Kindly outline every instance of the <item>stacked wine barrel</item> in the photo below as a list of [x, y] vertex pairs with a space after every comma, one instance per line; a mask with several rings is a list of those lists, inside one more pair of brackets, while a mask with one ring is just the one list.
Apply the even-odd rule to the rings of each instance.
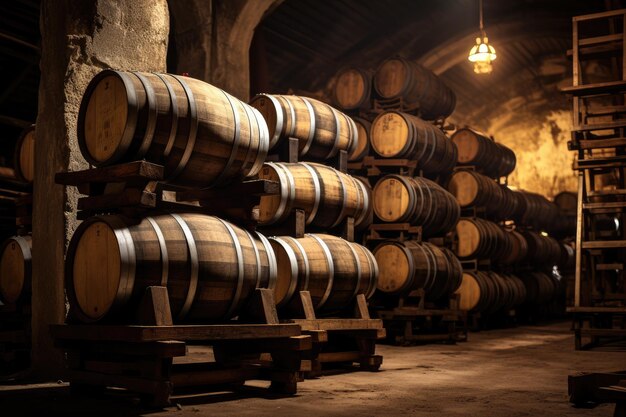
[[8, 204], [6, 215], [2, 219], [7, 223], [2, 232], [0, 247], [0, 303], [12, 305], [19, 304], [30, 305], [32, 246], [32, 189], [34, 177], [35, 124], [23, 129], [18, 137], [14, 149], [13, 168], [0, 168], [0, 181], [3, 189], [11, 190], [11, 198], [3, 198], [3, 212], [5, 209], [4, 205]]
[[66, 288], [73, 318], [85, 322], [127, 322], [137, 308], [145, 289], [150, 286], [167, 286], [172, 314], [176, 323], [196, 322], [209, 323], [227, 321], [245, 312], [257, 287], [273, 289], [280, 309], [293, 312], [297, 291], [310, 290], [317, 311], [329, 314], [352, 307], [357, 294], [371, 295], [376, 287], [378, 269], [374, 256], [363, 246], [322, 232], [336, 227], [352, 217], [359, 225], [369, 220], [370, 192], [361, 181], [331, 167], [315, 163], [266, 162], [267, 156], [289, 138], [298, 138], [299, 156], [322, 159], [353, 150], [358, 144], [358, 129], [351, 118], [324, 103], [307, 97], [260, 95], [248, 104], [209, 84], [178, 75], [106, 70], [95, 76], [85, 91], [78, 116], [78, 141], [84, 158], [98, 168], [140, 159], [163, 165], [166, 181], [174, 186], [191, 189], [235, 186], [244, 179], [258, 177], [278, 182], [280, 193], [262, 198], [259, 210], [259, 226], [278, 225], [286, 221], [297, 208], [305, 211], [307, 224], [315, 228], [316, 233], [297, 238], [289, 236], [267, 237], [258, 231], [251, 231], [235, 218], [226, 221], [207, 212], [145, 212], [138, 218], [129, 219], [119, 214], [103, 214], [86, 219], [74, 233], [66, 257]]
[[549, 234], [558, 217], [557, 206], [538, 194], [520, 190], [514, 190], [501, 183], [501, 178], [510, 175], [514, 171], [516, 158], [513, 151], [484, 134], [470, 128], [464, 128], [456, 131], [451, 137], [458, 150], [457, 168], [448, 180], [446, 188], [454, 196], [461, 208], [462, 215], [455, 228], [455, 252], [466, 268], [459, 290], [461, 307], [465, 310], [487, 316], [501, 316], [511, 310], [533, 310], [544, 304], [552, 303], [559, 298], [562, 287], [551, 271], [555, 265], [564, 268], [571, 263], [572, 247], [559, 242]]

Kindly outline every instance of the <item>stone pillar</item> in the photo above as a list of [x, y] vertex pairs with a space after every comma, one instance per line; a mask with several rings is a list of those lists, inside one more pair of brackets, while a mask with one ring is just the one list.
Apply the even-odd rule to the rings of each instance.
[[33, 218], [33, 282], [32, 286], [33, 322], [33, 364], [35, 372], [43, 376], [52, 376], [61, 365], [61, 353], [53, 347], [48, 324], [64, 322], [66, 307], [64, 288], [64, 254], [66, 246], [77, 224], [76, 215], [77, 193], [72, 189], [67, 189], [54, 183], [55, 172], [87, 168], [77, 145], [76, 124], [78, 110], [83, 92], [91, 78], [103, 68], [154, 71], [165, 71], [167, 44], [169, 29], [169, 14], [166, 0], [137, 0], [129, 1], [107, 0], [42, 0], [40, 24], [42, 39], [41, 76], [36, 134], [37, 138]]

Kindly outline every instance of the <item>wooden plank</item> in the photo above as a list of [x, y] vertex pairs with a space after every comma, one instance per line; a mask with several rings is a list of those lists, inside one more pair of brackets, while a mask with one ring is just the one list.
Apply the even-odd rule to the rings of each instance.
[[278, 324], [274, 325], [262, 324], [223, 324], [219, 325], [186, 325], [164, 326], [110, 325], [51, 325], [51, 331], [54, 337], [58, 339], [99, 341], [145, 342], [165, 340], [197, 340], [208, 341], [231, 340], [243, 340], [263, 338], [278, 338], [296, 336], [301, 334], [300, 326], [296, 324]]
[[613, 17], [617, 17], [623, 15], [626, 11], [626, 9], [617, 9], [619, 10], [614, 10], [582, 15], [572, 17], [573, 22], [579, 22], [598, 19], [604, 19]]
[[135, 188], [129, 188], [119, 193], [85, 197], [80, 198], [77, 206], [78, 210], [104, 210], [115, 209], [121, 207], [131, 207], [152, 208], [156, 207], [156, 196], [154, 193], [148, 192]]
[[595, 249], [622, 248], [626, 248], [626, 240], [615, 240], [613, 241], [586, 241], [582, 243], [582, 249]]
[[600, 271], [605, 270], [621, 270], [625, 269], [623, 263], [607, 263], [605, 264], [596, 264], [596, 270]]
[[169, 358], [186, 356], [186, 342], [172, 340], [142, 343], [105, 342], [107, 341], [96, 343], [90, 342], [86, 342], [79, 340], [56, 340], [55, 342], [55, 347], [67, 350], [80, 350], [84, 352], [89, 352], [89, 354], [126, 355], [133, 357], [138, 356], [148, 356], [162, 358]]
[[99, 183], [118, 182], [141, 181], [159, 181], [164, 179], [164, 167], [160, 165], [155, 164], [144, 161], [136, 161], [128, 163], [115, 165], [107, 167], [89, 169], [81, 171], [58, 173], [55, 176], [55, 182], [58, 184], [78, 186], [85, 183]]
[[616, 337], [626, 337], [626, 329], [599, 329], [593, 328], [595, 329], [580, 329], [575, 331], [579, 332], [583, 336], [594, 336], [599, 337], [597, 336]]
[[303, 331], [312, 330], [325, 330], [329, 331], [342, 330], [358, 330], [381, 329], [383, 328], [383, 322], [379, 319], [363, 319], [341, 318], [330, 318], [328, 319], [317, 319], [313, 320], [303, 319], [294, 319], [290, 321], [300, 326]]
[[566, 310], [569, 313], [601, 313], [622, 314], [626, 314], [626, 307], [578, 307], [567, 307]]
[[583, 209], [599, 209], [618, 208], [622, 208], [626, 207], [626, 201], [621, 201], [623, 202], [611, 202], [589, 203], [583, 203]]
[[622, 40], [622, 32], [617, 34], [612, 34], [608, 35], [584, 38], [578, 40], [578, 46], [586, 46], [599, 44], [604, 43], [620, 41]]
[[600, 94], [617, 93], [621, 92], [626, 91], [626, 81], [622, 80], [617, 81], [613, 81], [589, 84], [573, 86], [569, 87], [565, 87], [561, 89], [562, 92], [568, 94], [572, 94], [575, 96], [583, 96]]
[[606, 139], [599, 139], [581, 140], [577, 142], [579, 149], [590, 149], [609, 148], [626, 146], [626, 138], [620, 138]]

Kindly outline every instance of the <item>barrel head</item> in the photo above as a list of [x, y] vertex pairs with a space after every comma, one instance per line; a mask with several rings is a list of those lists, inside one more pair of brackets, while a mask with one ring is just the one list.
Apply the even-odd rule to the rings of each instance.
[[15, 303], [21, 295], [24, 286], [25, 268], [25, 262], [22, 250], [18, 243], [14, 241], [9, 241], [5, 246], [0, 259], [0, 299], [7, 303]]
[[396, 245], [392, 244], [383, 244], [376, 249], [374, 253], [378, 266], [379, 271], [377, 289], [382, 292], [387, 293], [397, 293], [402, 291], [406, 285], [408, 280], [412, 273], [410, 270], [410, 264], [406, 252]]

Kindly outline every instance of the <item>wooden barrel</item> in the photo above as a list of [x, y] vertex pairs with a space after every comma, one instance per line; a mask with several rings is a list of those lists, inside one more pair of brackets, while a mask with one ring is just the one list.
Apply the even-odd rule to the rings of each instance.
[[551, 267], [558, 264], [561, 258], [561, 248], [557, 240], [549, 236], [529, 230], [522, 232], [522, 233], [527, 242], [528, 248], [526, 262], [535, 265], [543, 265]]
[[164, 165], [166, 180], [187, 186], [204, 187], [226, 182], [231, 179], [256, 175], [265, 160], [269, 144], [269, 135], [265, 121], [258, 111], [218, 88], [196, 79], [176, 75], [105, 70], [96, 75], [87, 88], [83, 97], [78, 117], [78, 142], [82, 153], [86, 160], [97, 167], [141, 159]]
[[527, 294], [526, 301], [527, 304], [536, 305], [545, 305], [555, 300], [559, 293], [559, 283], [554, 277], [539, 271], [529, 272], [519, 276], [525, 286]]
[[558, 265], [561, 271], [570, 271], [574, 270], [575, 266], [576, 253], [575, 252], [575, 242], [571, 241], [560, 241], [559, 245], [561, 249], [561, 256]]
[[521, 263], [528, 258], [528, 245], [524, 236], [520, 233], [514, 230], [508, 230], [506, 233], [508, 237], [509, 245], [509, 250], [498, 259], [497, 258], [498, 263], [505, 265], [512, 265]]
[[456, 164], [457, 155], [455, 146], [440, 129], [426, 122], [415, 116], [395, 111], [388, 111], [378, 115], [372, 123], [370, 134], [370, 146], [375, 153], [384, 158], [405, 158], [417, 161], [417, 167], [425, 172], [430, 174], [449, 173]]
[[365, 109], [369, 109], [371, 105], [370, 97], [371, 93], [372, 76], [369, 71], [356, 68], [347, 68], [340, 71], [336, 76], [336, 80], [333, 91], [333, 102], [341, 109], [348, 110]]
[[460, 207], [452, 195], [433, 181], [419, 177], [410, 177], [398, 175], [387, 175], [378, 181], [373, 190], [373, 209], [378, 218], [386, 222], [406, 222], [422, 226], [424, 235], [431, 236], [446, 233], [454, 227], [460, 218]]
[[215, 217], [197, 214], [171, 214], [145, 218], [138, 224], [127, 223], [121, 216], [99, 216], [88, 219], [79, 226], [70, 243], [66, 259], [66, 288], [73, 314], [83, 322], [92, 322], [106, 318], [112, 320], [133, 317], [132, 309], [136, 308], [147, 286], [167, 286], [173, 316], [176, 321], [214, 321], [228, 319], [238, 314], [246, 304], [256, 288], [273, 288], [276, 276], [276, 260], [268, 240], [260, 234], [253, 234]]
[[489, 216], [498, 219], [509, 219], [517, 209], [517, 200], [512, 192], [508, 187], [497, 184], [494, 180], [473, 170], [465, 169], [459, 169], [454, 172], [450, 178], [447, 185], [447, 190], [454, 196], [461, 207], [464, 208], [471, 207], [484, 208]]
[[261, 94], [256, 96], [251, 100], [250, 105], [259, 110], [267, 122], [270, 138], [270, 149], [275, 148], [290, 137], [299, 139], [299, 155], [322, 160], [333, 157], [342, 149], [350, 153], [358, 146], [358, 134], [356, 125], [351, 118], [327, 104], [312, 98], [290, 95], [277, 95]]
[[374, 75], [374, 87], [379, 96], [384, 99], [401, 98], [407, 106], [419, 106], [420, 114], [425, 118], [431, 120], [440, 117], [446, 117], [453, 113], [456, 102], [456, 95], [439, 78], [430, 71], [415, 62], [398, 57], [394, 57], [383, 61]]
[[281, 237], [270, 237], [270, 242], [276, 256], [278, 273], [275, 289], [275, 297], [278, 309], [291, 313], [301, 312], [299, 291], [309, 291], [316, 312], [335, 312], [353, 306], [354, 298], [359, 294], [365, 294], [369, 299], [376, 288], [378, 269], [376, 261], [370, 251], [362, 246], [331, 235], [319, 234], [307, 234], [303, 238]]
[[30, 293], [31, 284], [32, 244], [32, 240], [30, 236], [15, 236], [6, 240], [2, 245], [0, 260], [0, 302], [7, 304], [13, 304], [21, 300]]
[[456, 293], [460, 295], [459, 308], [465, 311], [487, 313], [494, 313], [498, 311], [507, 311], [524, 303], [526, 296], [526, 290], [524, 285], [520, 279], [514, 276], [499, 274], [492, 271], [463, 271], [462, 283]]
[[277, 224], [287, 219], [292, 212], [297, 208], [304, 210], [306, 215], [306, 223], [322, 228], [331, 228], [337, 226], [347, 217], [354, 217], [356, 226], [361, 226], [367, 221], [370, 202], [367, 190], [362, 183], [348, 175], [332, 168], [321, 164], [300, 162], [302, 163], [266, 163], [259, 174], [260, 178], [276, 181], [280, 183], [280, 194], [261, 197], [259, 209], [259, 224], [264, 225]]
[[451, 252], [444, 248], [440, 248], [428, 243], [418, 243], [414, 241], [399, 242], [395, 241], [388, 241], [380, 244], [373, 252], [379, 267], [378, 290], [384, 294], [405, 295], [414, 290], [423, 288], [428, 299], [435, 300], [455, 292], [460, 285], [462, 277], [462, 268], [459, 261]]
[[534, 193], [521, 190], [518, 190], [513, 193], [518, 201], [517, 208], [512, 217], [517, 224], [531, 226], [535, 229], [540, 230], [550, 230], [554, 227], [555, 222], [559, 215], [558, 207], [553, 203], [547, 200], [544, 196]]
[[577, 194], [573, 192], [563, 191], [556, 195], [553, 200], [554, 204], [558, 207], [561, 212], [571, 213], [575, 213], [577, 209]]
[[458, 257], [462, 259], [467, 259], [476, 258], [485, 259], [489, 258], [498, 259], [511, 251], [511, 242], [507, 233], [498, 225], [492, 222], [477, 218], [461, 218], [457, 224], [456, 228], [457, 242], [455, 246], [455, 252]]
[[15, 175], [17, 179], [31, 185], [34, 179], [35, 155], [35, 125], [31, 125], [31, 126], [23, 130], [15, 146], [14, 159], [14, 167]]
[[463, 128], [458, 130], [452, 135], [452, 139], [458, 151], [458, 158], [457, 160], [459, 165], [470, 165], [475, 167], [480, 171], [489, 177], [496, 178], [508, 175], [512, 173], [516, 165], [516, 159], [515, 154], [512, 150], [505, 146], [496, 142], [485, 135], [469, 128]]
[[364, 119], [355, 117], [353, 120], [356, 124], [358, 135], [358, 140], [357, 144], [353, 149], [348, 156], [348, 161], [361, 161], [364, 157], [369, 155], [370, 145], [370, 139], [371, 123]]

